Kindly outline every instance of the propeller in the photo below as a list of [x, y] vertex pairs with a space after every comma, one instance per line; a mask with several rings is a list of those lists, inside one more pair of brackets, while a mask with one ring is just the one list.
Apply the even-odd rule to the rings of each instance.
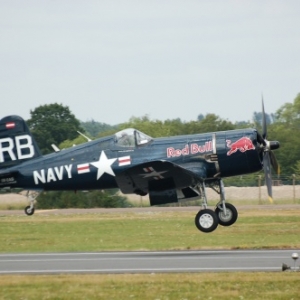
[[264, 103], [262, 98], [262, 136], [259, 136], [259, 139], [262, 145], [263, 155], [263, 165], [268, 193], [268, 197], [270, 202], [273, 203], [272, 190], [272, 177], [271, 166], [272, 166], [276, 174], [279, 174], [279, 169], [280, 171], [279, 165], [274, 154], [272, 150], [278, 149], [280, 145], [278, 141], [268, 141], [267, 138], [267, 131], [266, 116], [264, 108]]

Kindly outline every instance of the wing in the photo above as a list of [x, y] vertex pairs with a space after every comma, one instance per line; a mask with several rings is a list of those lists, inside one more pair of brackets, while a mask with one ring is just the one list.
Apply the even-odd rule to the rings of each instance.
[[205, 164], [197, 163], [179, 165], [166, 161], [152, 161], [129, 168], [116, 176], [117, 183], [121, 191], [125, 194], [136, 193], [136, 194], [145, 195], [151, 190], [156, 191], [161, 191], [173, 189], [180, 189], [191, 186], [202, 180], [206, 177], [206, 173]]

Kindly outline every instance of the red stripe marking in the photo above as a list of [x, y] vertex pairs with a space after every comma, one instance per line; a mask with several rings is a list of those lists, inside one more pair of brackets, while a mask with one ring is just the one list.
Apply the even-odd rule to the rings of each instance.
[[131, 159], [129, 158], [127, 159], [119, 159], [119, 161], [120, 163], [131, 162]]
[[77, 167], [78, 171], [80, 171], [89, 169], [89, 166], [84, 166], [80, 167]]
[[15, 123], [13, 122], [9, 122], [11, 123], [6, 123], [6, 127], [7, 129], [11, 129], [15, 127]]

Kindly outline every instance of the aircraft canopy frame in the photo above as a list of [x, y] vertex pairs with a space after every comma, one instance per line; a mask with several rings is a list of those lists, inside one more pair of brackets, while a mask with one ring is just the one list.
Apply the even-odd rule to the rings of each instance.
[[123, 147], [135, 147], [148, 144], [152, 141], [152, 137], [151, 137], [140, 131], [133, 128], [128, 128], [115, 133], [115, 141], [118, 146]]

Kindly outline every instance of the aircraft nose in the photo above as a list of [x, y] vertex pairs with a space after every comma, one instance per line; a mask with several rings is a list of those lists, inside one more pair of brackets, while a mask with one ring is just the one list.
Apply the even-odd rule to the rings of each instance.
[[273, 150], [278, 149], [280, 147], [280, 143], [277, 141], [270, 141], [270, 149]]

